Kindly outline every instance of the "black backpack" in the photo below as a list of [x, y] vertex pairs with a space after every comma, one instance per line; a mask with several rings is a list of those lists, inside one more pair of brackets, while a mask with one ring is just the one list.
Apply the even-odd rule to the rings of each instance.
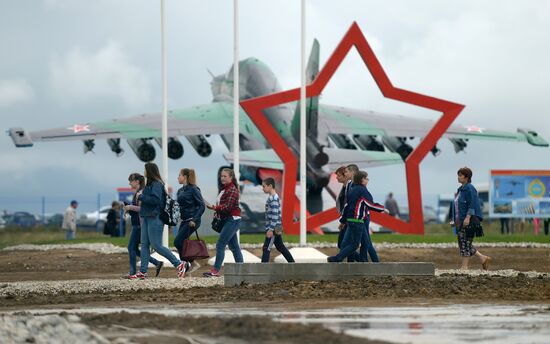
[[173, 226], [177, 225], [177, 222], [180, 215], [180, 211], [178, 202], [169, 195], [163, 187], [163, 191], [165, 198], [164, 207], [162, 207], [159, 216], [160, 220], [166, 225]]

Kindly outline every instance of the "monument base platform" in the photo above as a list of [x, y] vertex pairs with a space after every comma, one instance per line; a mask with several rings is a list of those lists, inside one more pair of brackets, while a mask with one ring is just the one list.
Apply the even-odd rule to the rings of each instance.
[[285, 264], [229, 263], [225, 265], [225, 270], [224, 274], [225, 286], [235, 286], [239, 285], [243, 282], [253, 284], [271, 283], [286, 280], [318, 281], [323, 280], [340, 280], [374, 276], [435, 276], [435, 268], [433, 263], [423, 262], [391, 262], [389, 263], [293, 263]]

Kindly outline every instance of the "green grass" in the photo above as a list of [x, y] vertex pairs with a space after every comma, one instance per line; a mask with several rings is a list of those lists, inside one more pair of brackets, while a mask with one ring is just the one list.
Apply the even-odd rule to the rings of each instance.
[[[13, 245], [26, 244], [55, 244], [68, 243], [65, 239], [65, 231], [55, 227], [37, 227], [31, 229], [9, 228], [0, 230], [0, 249]], [[422, 236], [416, 235], [388, 234], [374, 234], [371, 239], [376, 243], [384, 242], [393, 243], [455, 243], [456, 239], [448, 225], [435, 224], [426, 226], [426, 235]], [[484, 223], [485, 237], [475, 238], [475, 242], [527, 242], [550, 243], [550, 237], [541, 234], [537, 236], [533, 235], [532, 227], [526, 226], [526, 234], [501, 235], [498, 223], [493, 221], [492, 223]], [[126, 247], [129, 238], [113, 238], [106, 236], [99, 232], [77, 230], [77, 238], [69, 243], [111, 243], [117, 246]], [[335, 233], [324, 235], [308, 235], [307, 242], [337, 243], [337, 235]], [[264, 243], [264, 234], [241, 234], [241, 243]], [[285, 235], [284, 240], [289, 243], [299, 243], [299, 235]], [[206, 242], [212, 244], [216, 242], [218, 236], [201, 236]], [[171, 234], [170, 243], [174, 240]]]

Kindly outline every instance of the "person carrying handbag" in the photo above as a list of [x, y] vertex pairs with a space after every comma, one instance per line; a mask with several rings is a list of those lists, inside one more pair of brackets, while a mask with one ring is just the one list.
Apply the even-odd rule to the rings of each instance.
[[166, 202], [165, 197], [165, 186], [163, 182], [157, 164], [149, 162], [145, 164], [145, 171], [144, 176], [146, 179], [146, 185], [138, 198], [141, 203], [140, 210], [140, 216], [142, 220], [141, 237], [141, 264], [140, 269], [136, 275], [139, 279], [146, 279], [149, 261], [149, 246], [152, 246], [157, 253], [169, 260], [172, 265], [176, 268], [178, 277], [182, 278], [189, 269], [190, 264], [177, 258], [168, 248], [162, 245], [162, 238], [164, 225], [159, 216]]
[[205, 210], [205, 204], [200, 190], [196, 183], [196, 177], [194, 169], [182, 168], [178, 177], [178, 181], [182, 186], [177, 193], [177, 201], [179, 205], [181, 222], [176, 236], [174, 240], [174, 245], [177, 249], [182, 260], [188, 261], [191, 265], [189, 272], [196, 271], [201, 265], [191, 257], [184, 259], [186, 255], [184, 243], [190, 237], [192, 233], [197, 231], [201, 224], [201, 217]]
[[241, 220], [241, 211], [239, 207], [239, 190], [237, 181], [233, 169], [225, 168], [220, 172], [221, 189], [218, 195], [216, 205], [206, 204], [207, 208], [215, 211], [215, 218], [225, 220], [216, 244], [216, 258], [214, 266], [210, 271], [203, 274], [204, 277], [215, 277], [219, 276], [219, 272], [225, 257], [225, 249], [227, 245], [232, 252], [236, 263], [243, 263], [243, 258], [237, 234]]

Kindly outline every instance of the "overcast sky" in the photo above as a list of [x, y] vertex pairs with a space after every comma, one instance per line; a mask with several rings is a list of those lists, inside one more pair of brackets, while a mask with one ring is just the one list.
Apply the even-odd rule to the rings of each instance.
[[[307, 2], [307, 50], [315, 37], [321, 42], [321, 67], [353, 21], [357, 21], [394, 85], [401, 88], [467, 105], [457, 122], [486, 128], [514, 131], [520, 126], [534, 129], [550, 140], [549, 106], [550, 102], [550, 1], [345, 1], [311, 0]], [[159, 0], [103, 0], [89, 1], [67, 0], [19, 1], [0, 0], [0, 117], [3, 130], [20, 125], [30, 131], [128, 116], [161, 110]], [[84, 207], [93, 208], [96, 193], [112, 196], [116, 187], [126, 186], [128, 173], [143, 171], [143, 165], [125, 143], [125, 155], [117, 159], [104, 141], [96, 143], [95, 154], [82, 154], [82, 143], [38, 143], [32, 148], [16, 149], [7, 135], [0, 135], [0, 207], [14, 211], [26, 207], [38, 213], [35, 201], [42, 196], [64, 203], [73, 198], [84, 200]], [[225, 73], [232, 62], [232, 0], [167, 0], [168, 87], [170, 108], [180, 108], [211, 102], [208, 68], [216, 75]], [[271, 67], [285, 89], [299, 87], [300, 47], [300, 2], [296, 0], [272, 1], [240, 0], [240, 58], [255, 56]], [[427, 198], [440, 193], [451, 193], [456, 187], [456, 169], [466, 165], [474, 169], [474, 182], [487, 182], [490, 169], [550, 169], [550, 150], [510, 142], [470, 141], [465, 153], [455, 154], [449, 140], [442, 140], [439, 145], [443, 152], [438, 158], [428, 156], [421, 165], [422, 189]], [[321, 97], [324, 103], [437, 119], [438, 114], [383, 98], [354, 50], [346, 59]], [[213, 136], [210, 140], [217, 150], [207, 159], [199, 158], [184, 139], [185, 156], [177, 161], [170, 160], [170, 178], [174, 182], [181, 167], [195, 167], [199, 173], [199, 182], [209, 199], [214, 199], [215, 170], [223, 163], [221, 139]], [[403, 166], [369, 169], [372, 191], [379, 199], [392, 190], [402, 201], [407, 196]]]

